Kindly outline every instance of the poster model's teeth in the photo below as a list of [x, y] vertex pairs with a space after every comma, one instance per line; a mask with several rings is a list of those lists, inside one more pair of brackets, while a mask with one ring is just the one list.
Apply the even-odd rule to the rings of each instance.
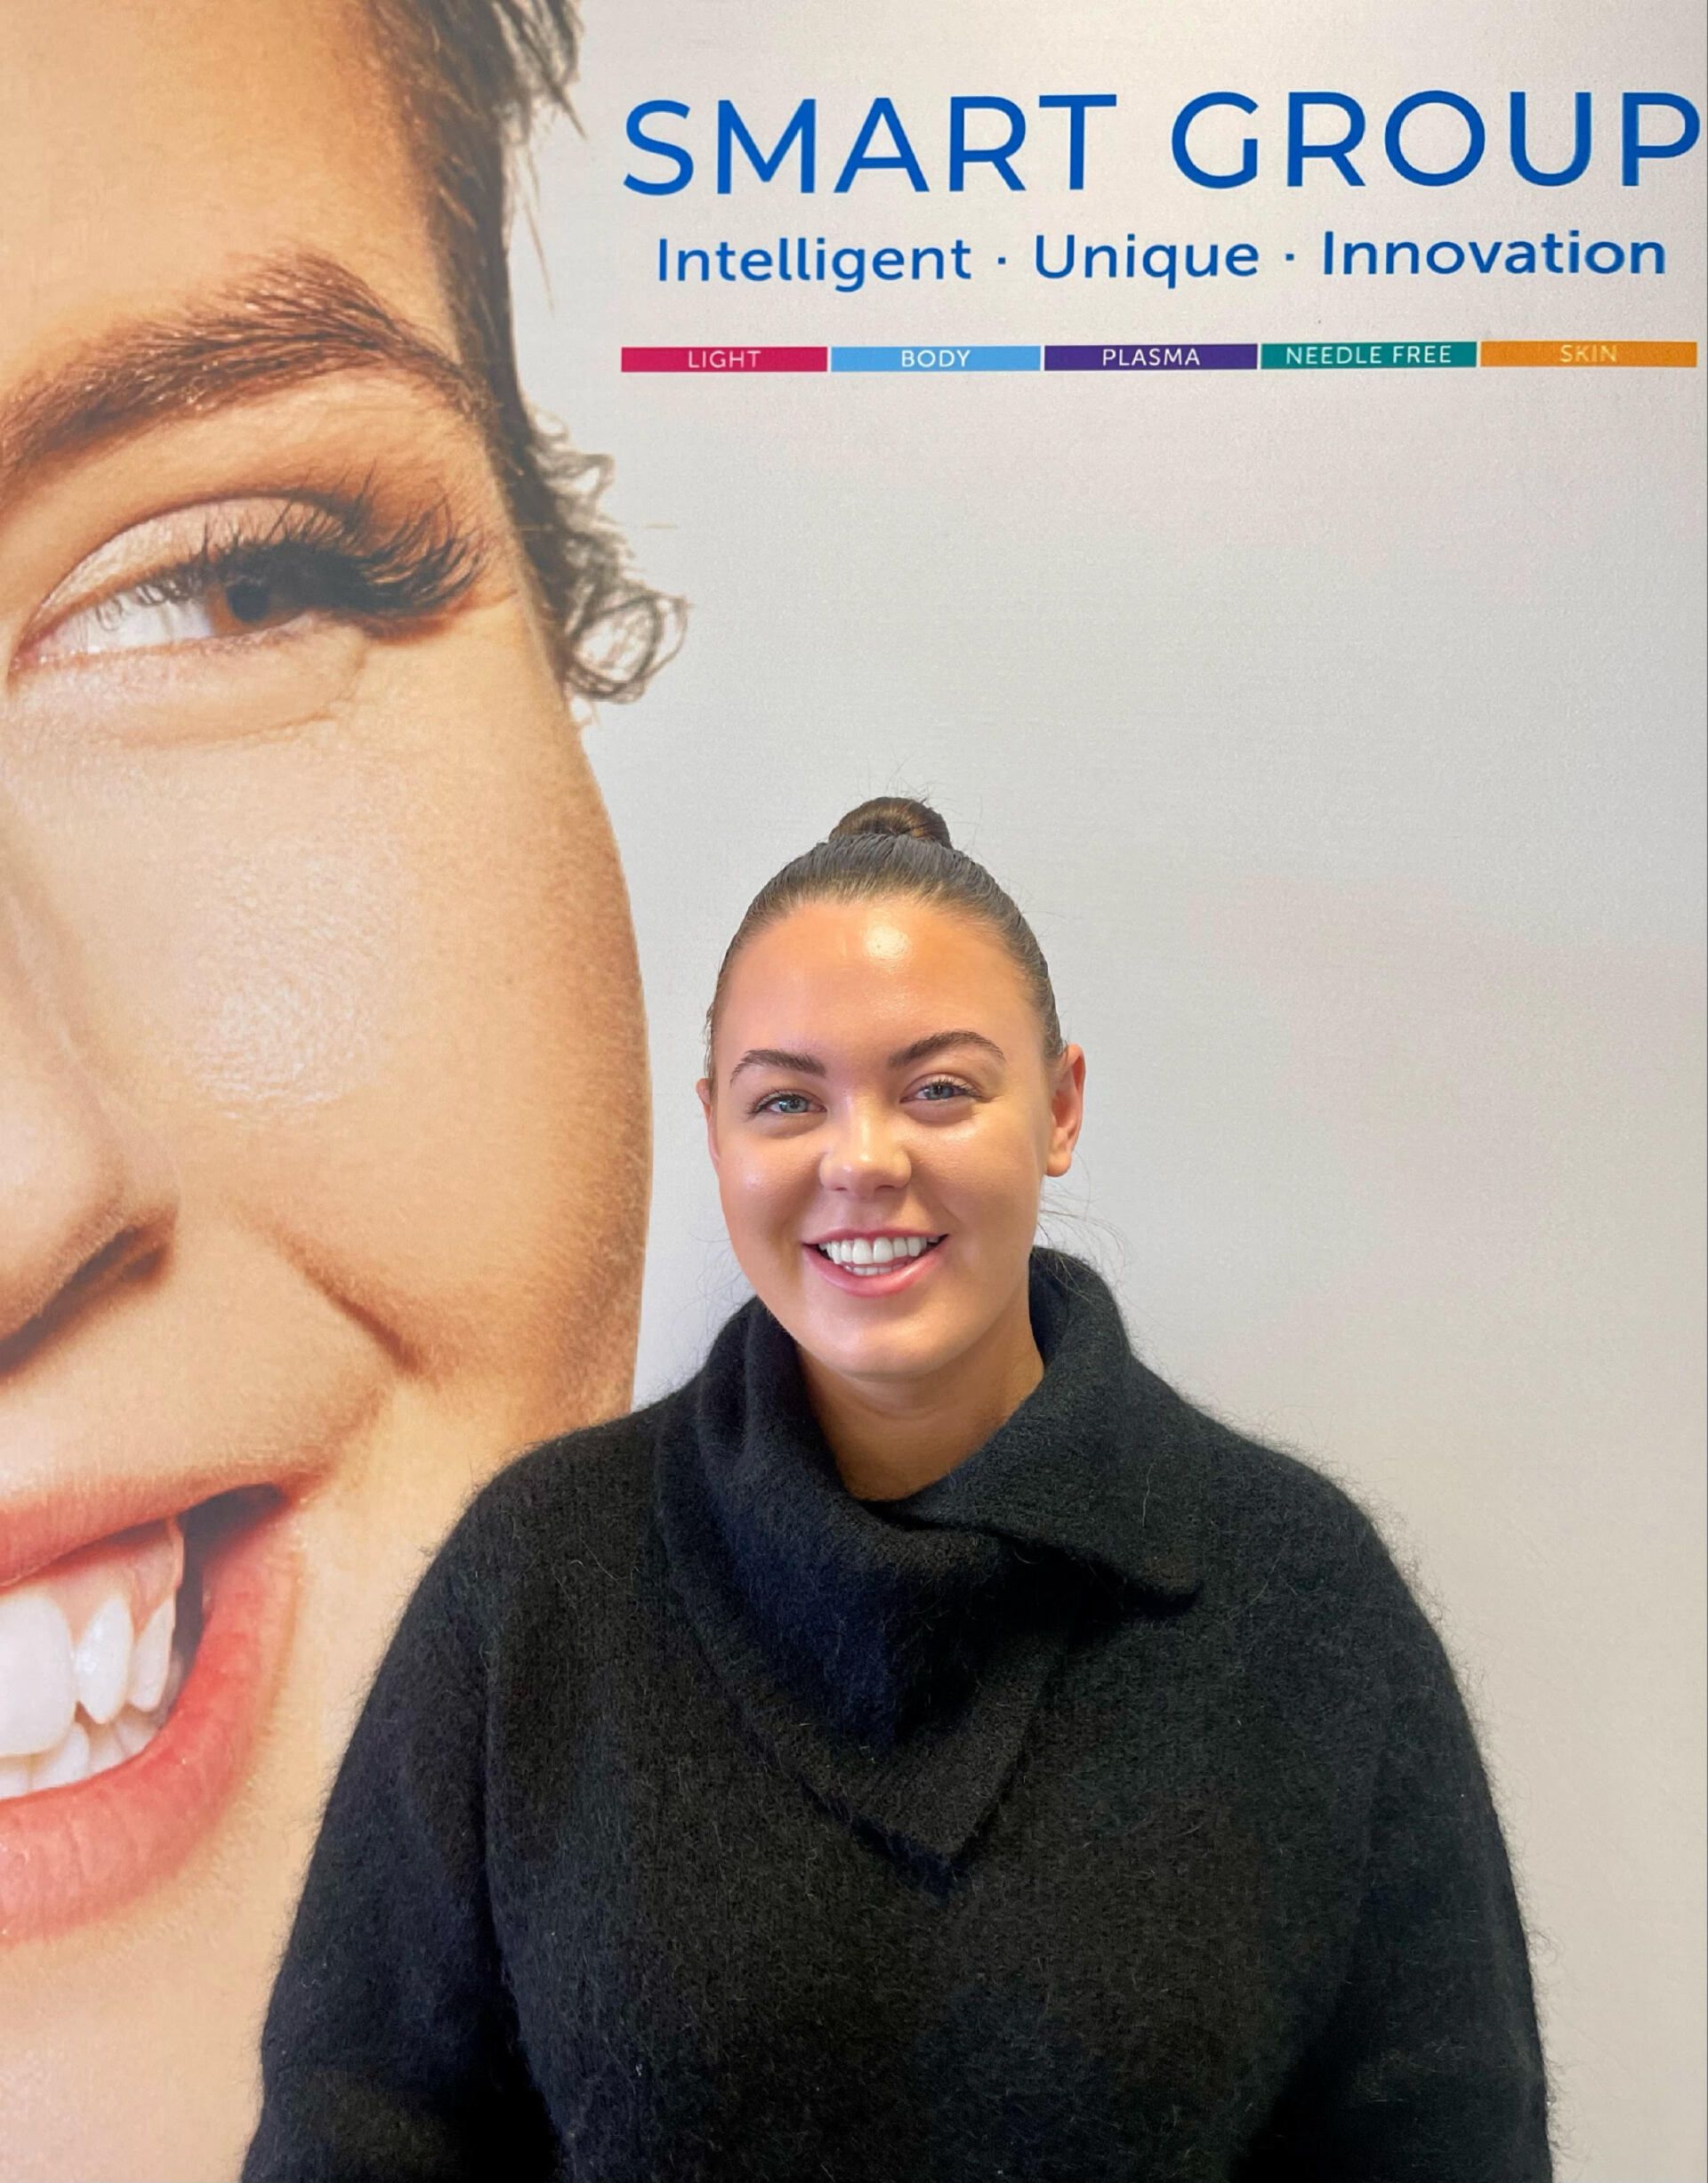
[[83, 1779], [141, 1751], [163, 1722], [185, 1672], [184, 1646], [177, 1642], [179, 1593], [186, 1568], [182, 1531], [175, 1517], [82, 1548], [49, 1567], [0, 1591], [0, 1799], [7, 1800]]

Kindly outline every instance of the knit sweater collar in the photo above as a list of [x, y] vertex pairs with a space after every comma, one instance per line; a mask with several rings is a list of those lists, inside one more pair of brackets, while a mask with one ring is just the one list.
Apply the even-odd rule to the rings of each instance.
[[1036, 1387], [983, 1445], [942, 1478], [905, 1498], [872, 1504], [849, 1494], [810, 1406], [794, 1340], [756, 1297], [741, 1307], [718, 1333], [701, 1372], [676, 1396], [661, 1437], [657, 1507], [673, 1583], [710, 1662], [748, 1732], [839, 1813], [947, 1858], [955, 1856], [997, 1799], [1047, 1681], [1079, 1618], [1095, 1604], [1166, 1610], [1188, 1603], [1200, 1585], [1196, 1414], [1133, 1357], [1115, 1296], [1085, 1261], [1041, 1247], [1031, 1253], [1028, 1303], [1044, 1373]]

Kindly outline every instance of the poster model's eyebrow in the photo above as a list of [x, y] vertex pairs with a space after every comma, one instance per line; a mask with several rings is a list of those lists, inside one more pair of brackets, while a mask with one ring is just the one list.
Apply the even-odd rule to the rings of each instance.
[[170, 415], [205, 415], [285, 386], [347, 370], [384, 368], [410, 376], [490, 439], [492, 405], [482, 383], [425, 334], [392, 311], [363, 279], [329, 255], [306, 249], [269, 257], [249, 273], [155, 315], [123, 320], [0, 399], [0, 502], [38, 467]]

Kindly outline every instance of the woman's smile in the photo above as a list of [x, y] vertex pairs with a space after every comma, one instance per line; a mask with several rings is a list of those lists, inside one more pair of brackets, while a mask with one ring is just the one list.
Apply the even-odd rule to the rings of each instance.
[[807, 1245], [826, 1278], [840, 1288], [874, 1297], [884, 1296], [917, 1285], [924, 1277], [927, 1261], [934, 1260], [947, 1239], [942, 1233], [933, 1236], [921, 1232], [877, 1231], [844, 1234]]

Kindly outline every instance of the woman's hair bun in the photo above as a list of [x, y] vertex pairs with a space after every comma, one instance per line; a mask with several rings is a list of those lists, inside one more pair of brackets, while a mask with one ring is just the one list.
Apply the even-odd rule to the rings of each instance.
[[867, 800], [846, 814], [833, 828], [827, 839], [834, 841], [861, 835], [907, 835], [938, 843], [946, 848], [954, 847], [946, 823], [933, 808], [917, 800], [898, 796], [882, 796]]

